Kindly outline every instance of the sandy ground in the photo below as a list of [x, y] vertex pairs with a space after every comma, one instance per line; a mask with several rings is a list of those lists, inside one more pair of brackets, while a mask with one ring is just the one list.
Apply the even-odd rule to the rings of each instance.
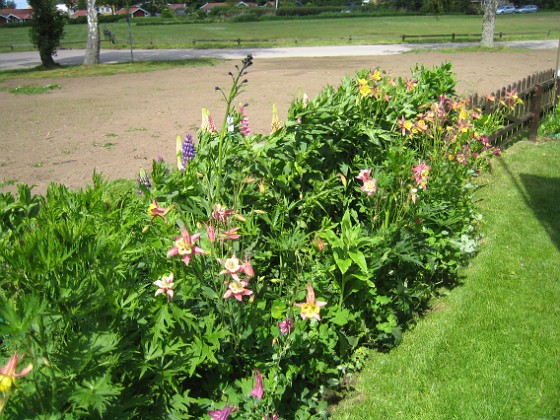
[[[16, 95], [0, 90], [0, 181], [13, 180], [35, 185], [34, 193], [44, 193], [50, 182], [63, 183], [71, 187], [81, 187], [90, 182], [94, 169], [108, 179], [136, 177], [140, 168], [150, 169], [152, 160], [161, 157], [169, 161], [174, 158], [176, 136], [190, 132], [194, 134], [200, 124], [201, 108], [208, 108], [218, 122], [223, 119], [224, 101], [214, 86], [230, 89], [229, 73], [238, 61], [225, 61], [214, 67], [167, 70], [141, 74], [33, 81], [9, 81], [0, 86], [61, 84], [61, 89], [38, 95]], [[460, 94], [487, 94], [536, 72], [555, 68], [557, 50], [535, 50], [524, 52], [481, 53], [446, 53], [436, 52], [382, 56], [357, 57], [256, 59], [247, 76], [249, 82], [238, 101], [249, 103], [248, 114], [253, 132], [264, 133], [269, 131], [273, 103], [277, 105], [282, 120], [292, 100], [303, 92], [312, 97], [328, 84], [336, 86], [344, 75], [353, 75], [358, 69], [379, 67], [396, 76], [407, 76], [416, 64], [430, 67], [451, 61], [457, 81], [457, 89]]]

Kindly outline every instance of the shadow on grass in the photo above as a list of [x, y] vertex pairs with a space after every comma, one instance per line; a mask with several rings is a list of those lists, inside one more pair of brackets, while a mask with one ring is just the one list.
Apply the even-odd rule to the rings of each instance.
[[525, 203], [533, 212], [536, 217], [549, 235], [556, 248], [560, 251], [560, 178], [545, 177], [532, 174], [519, 173], [519, 182], [503, 159], [497, 159], [508, 175], [512, 183], [522, 196]]
[[519, 176], [524, 188], [523, 192], [525, 200], [548, 234], [558, 250], [560, 250], [560, 178], [551, 178], [522, 173]]

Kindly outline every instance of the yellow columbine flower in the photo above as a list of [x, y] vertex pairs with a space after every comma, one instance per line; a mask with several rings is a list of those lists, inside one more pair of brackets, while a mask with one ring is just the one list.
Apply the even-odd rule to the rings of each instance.
[[26, 375], [32, 371], [33, 365], [31, 364], [28, 365], [18, 373], [16, 373], [17, 366], [23, 357], [23, 354], [20, 358], [15, 352], [3, 367], [0, 368], [0, 392], [4, 393], [9, 390], [16, 385], [15, 379]]
[[315, 294], [312, 285], [308, 284], [307, 289], [306, 302], [294, 304], [302, 309], [300, 315], [303, 319], [312, 318], [321, 321], [320, 312], [320, 308], [326, 305], [328, 303], [321, 301], [317, 301], [315, 298]]

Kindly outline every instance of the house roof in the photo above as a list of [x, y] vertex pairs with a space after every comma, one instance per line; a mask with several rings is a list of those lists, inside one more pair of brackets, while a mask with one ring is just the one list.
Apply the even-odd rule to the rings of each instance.
[[32, 15], [32, 10], [30, 9], [0, 9], [0, 15], [7, 17], [12, 16], [20, 20], [26, 20], [31, 19]]
[[70, 16], [72, 17], [76, 17], [87, 16], [87, 10], [77, 10]]
[[182, 4], [167, 4], [167, 7], [172, 10], [182, 10], [186, 8], [186, 4], [184, 3], [180, 3]]
[[[210, 10], [216, 7], [226, 6], [226, 3], [222, 2], [211, 2], [209, 3], [205, 3], [202, 7], [201, 5], [200, 9], [205, 10]], [[238, 7], [240, 6], [243, 7], [256, 7], [259, 5], [255, 2], [251, 2], [240, 1], [234, 5]]]
[[[137, 12], [137, 11], [141, 11], [143, 12], [147, 15], [149, 15], [149, 13], [145, 10], [139, 7], [130, 7], [129, 10], [129, 14], [131, 14], [131, 15]], [[121, 15], [125, 15], [127, 12], [125, 8], [120, 8], [116, 13], [116, 14]]]

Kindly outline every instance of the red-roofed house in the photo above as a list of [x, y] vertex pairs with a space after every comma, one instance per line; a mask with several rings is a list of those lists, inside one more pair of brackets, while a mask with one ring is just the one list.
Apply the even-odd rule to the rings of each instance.
[[31, 19], [32, 15], [32, 9], [0, 9], [0, 24], [10, 23], [23, 22]]
[[[150, 13], [139, 7], [131, 7], [129, 10], [129, 14], [131, 18], [148, 17], [150, 16]], [[122, 8], [115, 13], [118, 15], [126, 15], [126, 12], [127, 13], [125, 8]]]

